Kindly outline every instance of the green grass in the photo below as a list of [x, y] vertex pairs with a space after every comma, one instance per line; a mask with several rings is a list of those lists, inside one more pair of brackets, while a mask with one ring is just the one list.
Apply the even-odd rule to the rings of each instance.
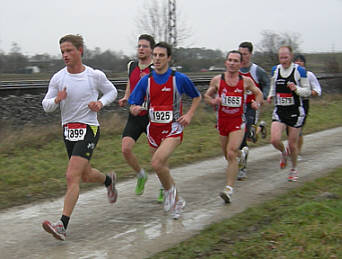
[[170, 249], [150, 257], [151, 259], [164, 258], [266, 258], [342, 258], [342, 167], [334, 171], [327, 176], [305, 184], [301, 187], [259, 206], [247, 210], [231, 218], [210, 226], [195, 236]]
[[[42, 199], [58, 197], [63, 195], [66, 189], [65, 174], [67, 163], [67, 156], [62, 139], [60, 126], [53, 125], [45, 128], [27, 127], [23, 130], [8, 128], [0, 132], [0, 209], [6, 208]], [[171, 157], [169, 165], [173, 167], [201, 160], [222, 154], [215, 125], [215, 114], [211, 109], [203, 104], [194, 118], [190, 126], [185, 129], [183, 142]], [[121, 132], [126, 121], [114, 115], [110, 117], [101, 118], [101, 137], [91, 161], [93, 166], [105, 173], [115, 169], [121, 180], [134, 175], [131, 168], [127, 165], [121, 153]], [[311, 101], [310, 115], [303, 133], [309, 133], [342, 125], [342, 96], [335, 95], [322, 98], [316, 98]], [[150, 151], [145, 137], [143, 135], [135, 146], [134, 151], [143, 167], [150, 171]], [[263, 114], [260, 119], [267, 121], [269, 130], [271, 118], [272, 105], [265, 105]], [[81, 191], [97, 186], [93, 184], [82, 184]], [[270, 143], [268, 138], [250, 146], [262, 145]]]

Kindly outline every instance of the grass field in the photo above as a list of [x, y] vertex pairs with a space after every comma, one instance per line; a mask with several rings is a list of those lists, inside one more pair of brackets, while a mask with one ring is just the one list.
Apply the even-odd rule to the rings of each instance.
[[[53, 126], [42, 128], [9, 129], [1, 131], [0, 142], [0, 198], [1, 202], [0, 209], [27, 203], [41, 199], [57, 197], [63, 195], [66, 187], [65, 174], [67, 163], [67, 157], [59, 126]], [[217, 131], [214, 127], [215, 121], [215, 115], [212, 110], [203, 104], [194, 118], [190, 126], [185, 129], [184, 143], [175, 151], [170, 160], [171, 167], [216, 156], [221, 154]], [[124, 160], [121, 153], [121, 132], [125, 121], [115, 115], [101, 119], [102, 128], [101, 137], [92, 159], [92, 165], [105, 173], [114, 169], [122, 180], [128, 177], [132, 177], [133, 173]], [[309, 133], [342, 125], [342, 97], [338, 95], [321, 97], [311, 100], [310, 116], [303, 132]], [[133, 150], [144, 168], [150, 171], [150, 154], [146, 139], [142, 136]], [[265, 120], [270, 126], [272, 106], [266, 104], [261, 119]], [[81, 190], [86, 190], [95, 186], [82, 184]], [[257, 146], [269, 143], [268, 139], [258, 141]], [[257, 144], [251, 144], [252, 148]]]
[[202, 231], [197, 235], [168, 250], [154, 255], [150, 259], [164, 258], [164, 259], [193, 258], [258, 258], [262, 259], [271, 258], [308, 258], [342, 258], [342, 167], [332, 172], [327, 176], [305, 184], [301, 187], [256, 207], [248, 209], [233, 217], [212, 225]]

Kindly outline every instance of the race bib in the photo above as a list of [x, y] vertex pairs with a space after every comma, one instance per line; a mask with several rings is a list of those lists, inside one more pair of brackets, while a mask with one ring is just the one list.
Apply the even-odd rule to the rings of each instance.
[[242, 101], [242, 97], [240, 96], [227, 96], [223, 95], [222, 98], [221, 104], [224, 106], [233, 107], [241, 107]]
[[164, 110], [160, 108], [151, 108], [149, 111], [150, 121], [156, 123], [171, 123], [173, 120], [173, 111], [171, 110]]
[[84, 140], [86, 133], [87, 129], [87, 125], [82, 123], [69, 123], [64, 127], [64, 131], [65, 139], [71, 141], [75, 141]]
[[277, 96], [277, 105], [284, 106], [290, 106], [295, 104], [294, 101], [293, 95], [291, 93], [285, 94], [287, 93], [278, 93]]

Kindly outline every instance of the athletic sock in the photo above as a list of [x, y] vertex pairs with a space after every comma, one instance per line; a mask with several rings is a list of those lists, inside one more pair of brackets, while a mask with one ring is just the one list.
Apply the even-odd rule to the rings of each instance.
[[144, 169], [142, 169], [138, 172], [137, 177], [140, 178], [144, 178], [146, 176], [145, 173]]
[[106, 178], [104, 183], [107, 188], [112, 182], [112, 180], [110, 176], [106, 175]]
[[228, 185], [226, 185], [226, 188], [229, 192], [230, 190], [231, 195], [233, 192], [233, 187], [232, 187]]
[[64, 227], [66, 231], [70, 218], [70, 217], [63, 215], [62, 214], [61, 220], [64, 226]]

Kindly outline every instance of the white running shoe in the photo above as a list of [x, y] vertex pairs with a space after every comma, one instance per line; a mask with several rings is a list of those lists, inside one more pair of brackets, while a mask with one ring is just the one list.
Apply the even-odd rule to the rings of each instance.
[[168, 190], [164, 190], [164, 209], [166, 212], [168, 211], [175, 206], [176, 192], [177, 192], [175, 186], [170, 186], [172, 187]]
[[56, 239], [64, 241], [66, 236], [66, 231], [64, 227], [63, 223], [60, 219], [58, 222], [54, 223], [52, 223], [46, 220], [42, 224], [43, 229], [47, 232], [53, 235]]
[[179, 197], [178, 201], [177, 201], [173, 210], [172, 211], [172, 215], [173, 219], [177, 220], [180, 217], [183, 210], [186, 205], [186, 203], [184, 199], [180, 197]]
[[232, 199], [231, 197], [232, 195], [232, 191], [227, 189], [226, 187], [220, 194], [219, 194], [222, 199], [223, 199], [225, 203], [231, 203]]
[[242, 181], [248, 178], [247, 175], [246, 169], [242, 168], [244, 169], [240, 169], [238, 173], [237, 178], [238, 180]]
[[241, 169], [246, 167], [247, 158], [248, 154], [249, 151], [247, 146], [246, 146], [242, 148], [241, 151], [241, 155], [239, 161], [239, 168]]
[[296, 169], [291, 169], [288, 176], [288, 181], [291, 182], [296, 182], [298, 178], [298, 173]]

